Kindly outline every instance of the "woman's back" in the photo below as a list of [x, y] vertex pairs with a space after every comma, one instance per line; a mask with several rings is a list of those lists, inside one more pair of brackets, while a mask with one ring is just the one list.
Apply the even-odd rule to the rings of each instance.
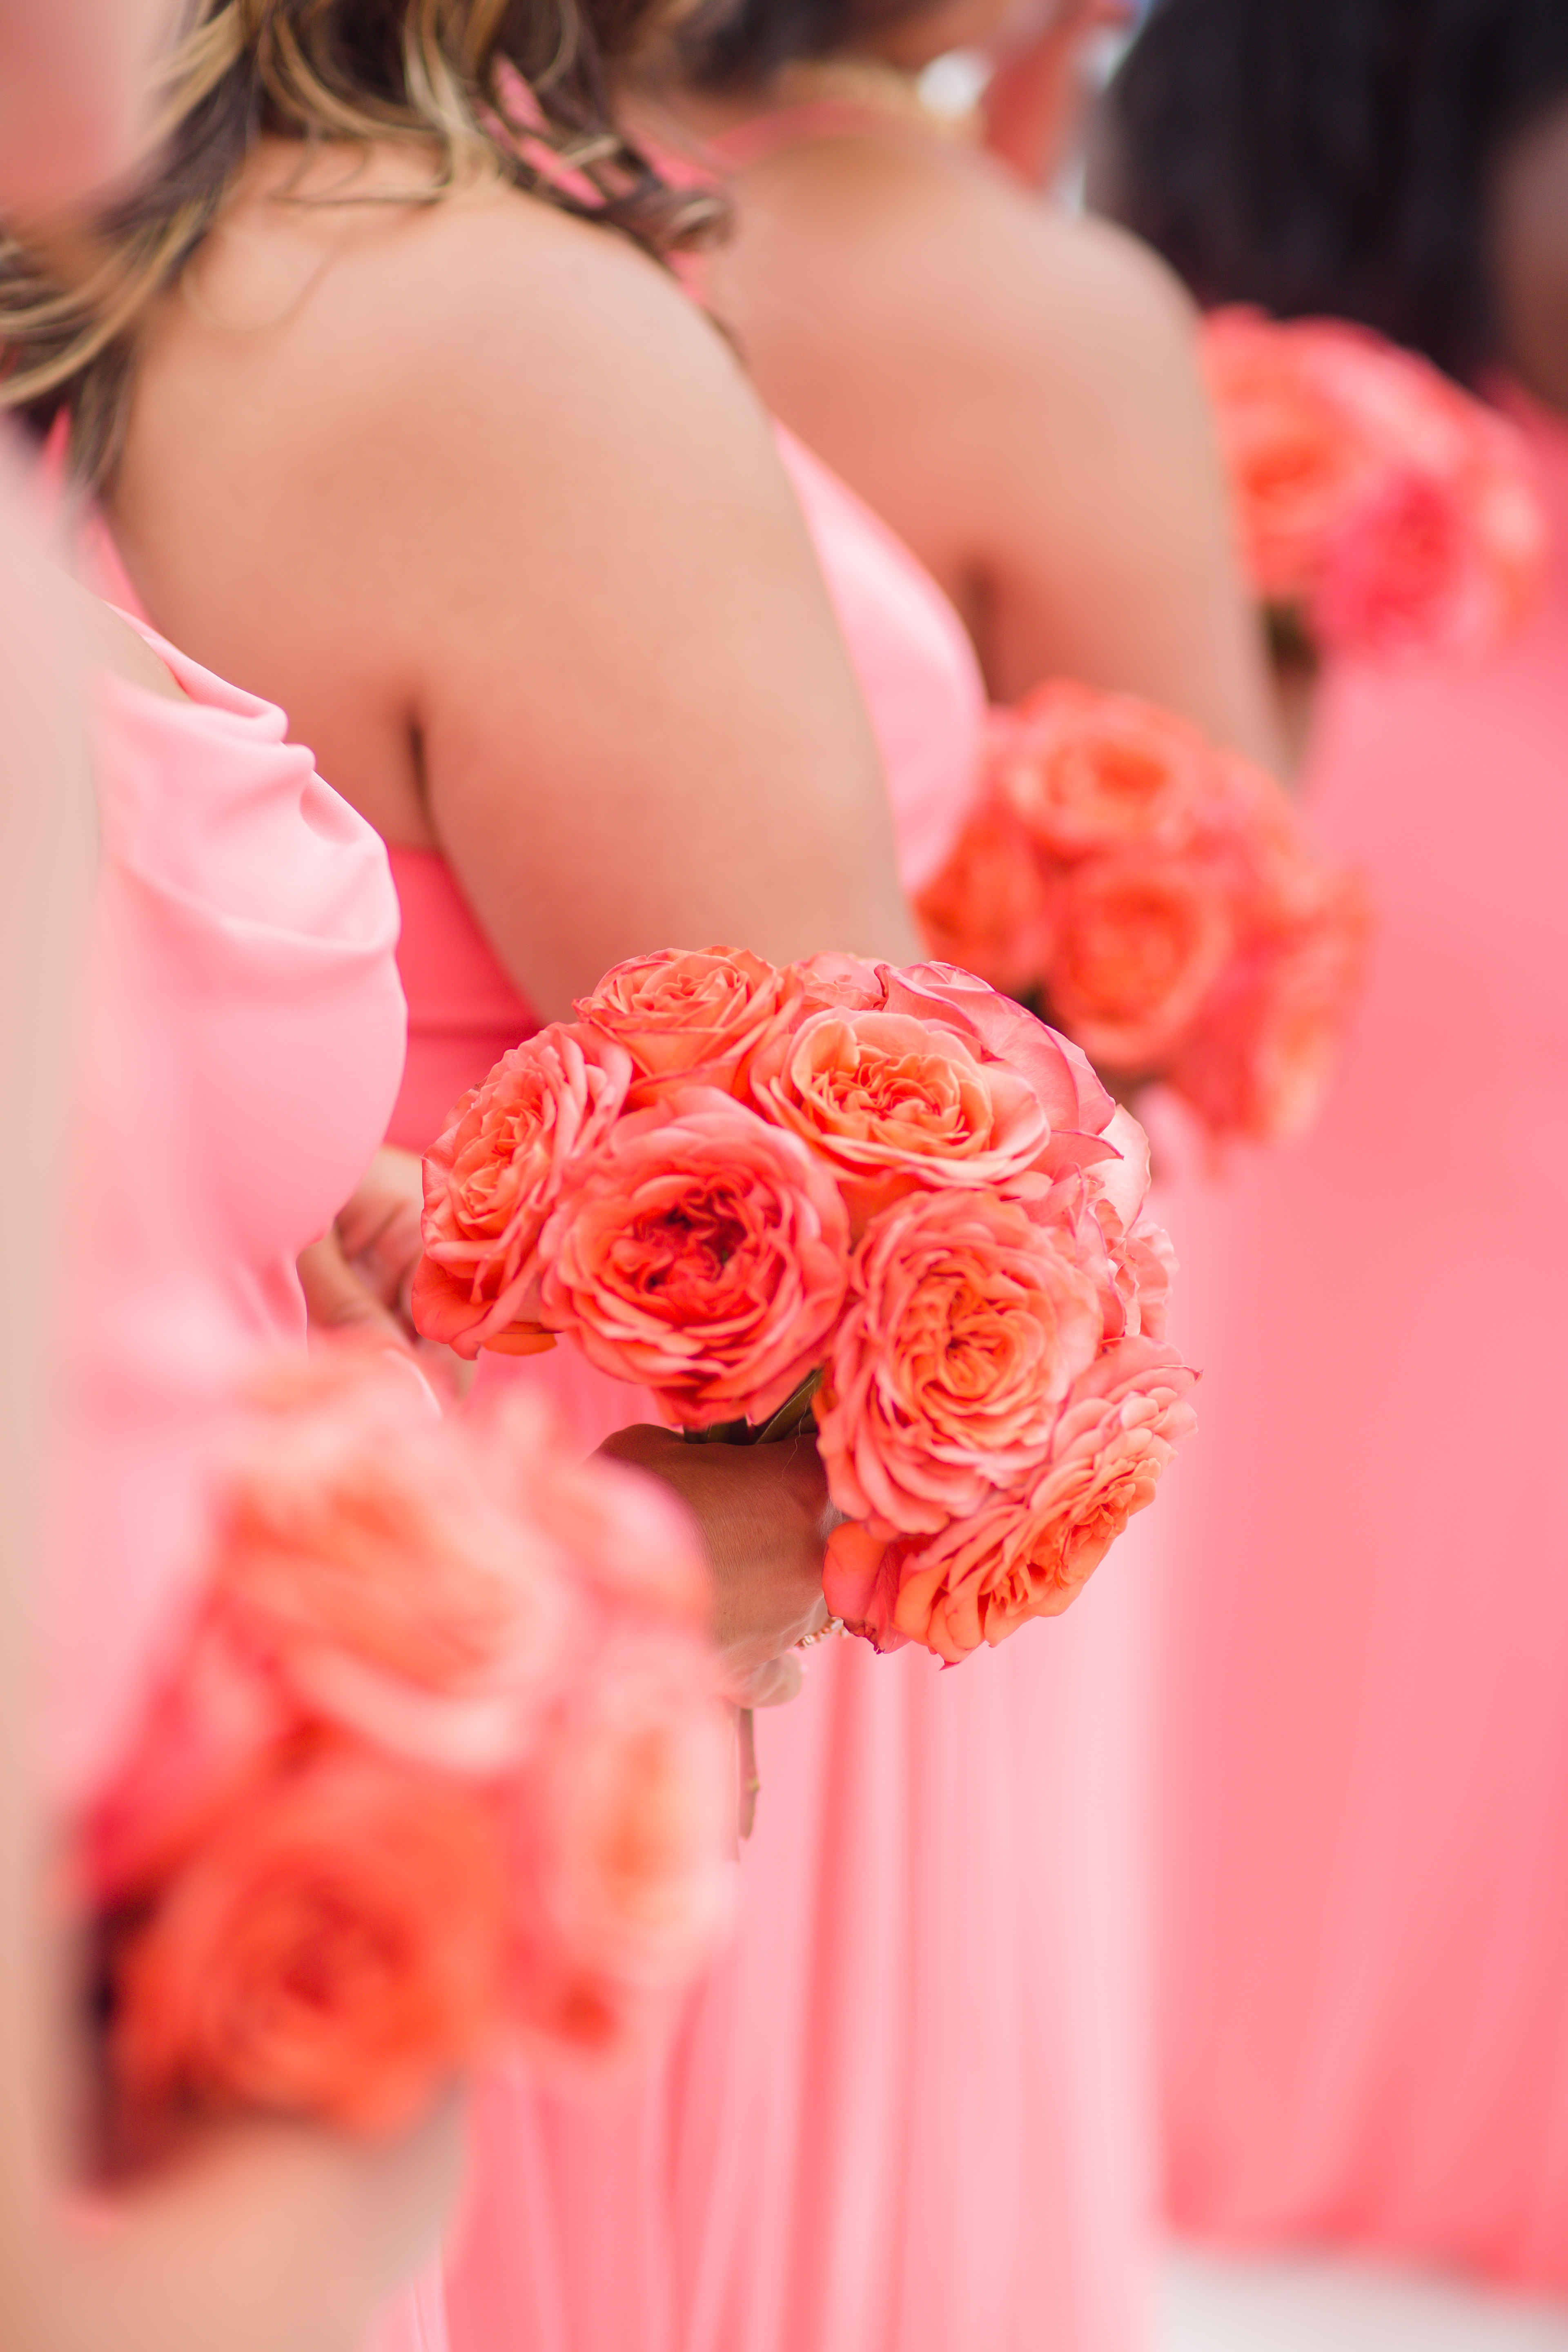
[[768, 404], [900, 533], [950, 595], [971, 630], [994, 700], [1013, 699], [1050, 673], [1148, 694], [1265, 759], [1275, 751], [1273, 723], [1229, 546], [1211, 427], [1193, 361], [1190, 316], [1179, 289], [1149, 254], [1105, 226], [1072, 219], [1035, 200], [980, 152], [942, 136], [911, 107], [797, 108], [745, 91], [715, 96], [685, 86], [669, 101], [718, 169], [733, 154], [737, 234], [710, 266], [715, 307], [733, 324]]

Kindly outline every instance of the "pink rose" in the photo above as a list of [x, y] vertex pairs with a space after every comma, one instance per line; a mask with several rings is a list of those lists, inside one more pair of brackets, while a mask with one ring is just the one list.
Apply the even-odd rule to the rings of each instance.
[[1050, 1124], [1050, 1141], [1036, 1167], [1053, 1172], [1068, 1166], [1089, 1166], [1110, 1160], [1117, 1148], [1110, 1133], [1118, 1107], [1080, 1047], [973, 973], [952, 965], [934, 962], [902, 968], [885, 967], [888, 1010], [955, 1026], [978, 1046], [984, 1059], [1000, 1061], [1028, 1081]]
[[1205, 802], [1212, 751], [1204, 736], [1187, 721], [1144, 700], [1059, 679], [1040, 687], [1013, 709], [993, 717], [989, 772], [1037, 856], [1061, 862], [1134, 845], [1176, 852], [1190, 844]]
[[1101, 1312], [1096, 1283], [1071, 1255], [1064, 1232], [1035, 1225], [1022, 1208], [988, 1192], [921, 1192], [898, 1202], [873, 1221], [855, 1255], [848, 1303], [816, 1404], [822, 1454], [836, 1506], [881, 1536], [935, 1529], [978, 1508], [995, 1486], [1015, 1481], [1044, 1460], [1062, 1399], [1100, 1345]]
[[1049, 1141], [1049, 1122], [1029, 1081], [966, 1042], [957, 1029], [884, 1012], [816, 1014], [791, 1036], [775, 1038], [759, 1055], [752, 1070], [752, 1094], [764, 1118], [804, 1139], [840, 1180], [854, 1213], [861, 1219], [915, 1185], [969, 1186], [996, 1182], [1029, 1168]]
[[620, 963], [605, 975], [593, 994], [574, 1005], [580, 1018], [611, 1038], [629, 1055], [633, 1067], [631, 1107], [645, 1107], [673, 1088], [703, 1084], [742, 1097], [750, 1059], [771, 1035], [792, 1020], [800, 991], [797, 980], [746, 950], [718, 946], [703, 951], [664, 950]]
[[296, 1706], [408, 1760], [482, 1777], [512, 1766], [534, 1740], [573, 1636], [568, 1558], [528, 1508], [518, 1508], [474, 1424], [432, 1421], [415, 1387], [380, 1357], [339, 1349], [275, 1376], [232, 1450], [215, 1579], [215, 1602], [227, 1623], [293, 1695]]
[[1152, 1501], [1159, 1477], [1194, 1421], [1186, 1399], [1194, 1377], [1169, 1348], [1138, 1337], [1120, 1341], [1078, 1379], [1059, 1417], [1045, 1468], [1014, 1490], [999, 1492], [977, 1512], [929, 1538], [902, 1538], [879, 1551], [868, 1529], [830, 1543], [825, 1586], [830, 1607], [881, 1648], [897, 1646], [899, 1637], [918, 1641], [953, 1665], [984, 1643], [995, 1645], [1032, 1617], [1057, 1614], [1068, 1608], [1131, 1517]]
[[508, 1896], [503, 1822], [490, 1795], [332, 1745], [307, 1748], [242, 1799], [145, 1910], [131, 1915], [111, 1937], [111, 2060], [131, 2138], [153, 2138], [180, 2115], [255, 2113], [308, 2116], [372, 2132], [405, 2125], [454, 2072], [476, 2059], [496, 2034], [501, 2013]]
[[601, 1150], [622, 1109], [634, 1072], [625, 1047], [594, 1030], [554, 1024], [502, 1057], [480, 1087], [461, 1098], [446, 1130], [425, 1156], [424, 1256], [414, 1276], [411, 1309], [419, 1330], [472, 1360], [482, 1346], [506, 1352], [529, 1352], [555, 1344], [537, 1323], [538, 1241], [572, 1169]]
[[1129, 1228], [1107, 1199], [1095, 1202], [1095, 1213], [1104, 1234], [1108, 1258], [1120, 1305], [1120, 1328], [1109, 1313], [1106, 1318], [1108, 1336], [1145, 1337], [1157, 1342], [1165, 1339], [1173, 1279], [1179, 1266], [1168, 1233], [1152, 1219], [1142, 1215]]
[[801, 986], [800, 1020], [820, 1011], [846, 1009], [859, 1011], [882, 1009], [885, 998], [884, 968], [848, 954], [827, 950], [791, 967]]
[[1231, 955], [1236, 938], [1231, 889], [1224, 867], [1200, 854], [1173, 856], [1133, 852], [1086, 860], [1065, 870], [1057, 881], [1055, 944], [1047, 982], [1053, 1010], [1095, 1064], [1135, 1076], [1156, 1072], [1193, 1023]]
[[603, 2062], [621, 2055], [650, 2020], [654, 2002], [680, 1983], [712, 1949], [730, 1913], [735, 1787], [731, 1728], [716, 1696], [715, 1664], [706, 1644], [692, 1637], [619, 1639], [612, 1633], [597, 1658], [594, 1675], [573, 1697], [511, 1806], [512, 1867], [524, 1891], [510, 1973], [512, 2012], [542, 2054]]
[[832, 1176], [798, 1141], [715, 1089], [698, 1087], [668, 1095], [657, 1108], [627, 1115], [557, 1213], [544, 1238], [543, 1314], [552, 1328], [572, 1332], [591, 1360], [611, 1374], [654, 1388], [673, 1422], [700, 1427], [743, 1416], [759, 1423], [770, 1417], [819, 1360], [841, 1306], [847, 1272], [847, 1219]]

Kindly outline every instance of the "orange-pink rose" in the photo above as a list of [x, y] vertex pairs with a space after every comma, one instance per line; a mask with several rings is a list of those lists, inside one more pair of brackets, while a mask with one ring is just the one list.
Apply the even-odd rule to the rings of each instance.
[[792, 1035], [776, 1038], [758, 1055], [752, 1076], [753, 1097], [765, 1118], [804, 1140], [840, 1181], [858, 1222], [914, 1186], [970, 1186], [1001, 1181], [1027, 1169], [1049, 1142], [1049, 1121], [1029, 1081], [966, 1041], [961, 1032], [889, 1012], [817, 1013]]
[[481, 1348], [523, 1353], [554, 1345], [538, 1321], [538, 1242], [571, 1171], [602, 1149], [623, 1108], [633, 1076], [632, 1057], [624, 1047], [595, 1029], [555, 1024], [542, 1030], [503, 1057], [480, 1087], [458, 1101], [447, 1128], [424, 1158], [424, 1255], [412, 1283], [412, 1312], [419, 1331], [472, 1360]]
[[1260, 600], [1290, 604], [1310, 597], [1323, 547], [1347, 528], [1376, 486], [1375, 456], [1347, 425], [1337, 404], [1306, 360], [1299, 334], [1248, 309], [1216, 310], [1204, 322], [1202, 351], [1224, 458], [1229, 473], [1247, 570]]
[[981, 1507], [996, 1486], [1014, 1482], [1044, 1461], [1063, 1397], [1099, 1350], [1102, 1321], [1098, 1284], [1076, 1260], [1064, 1228], [1035, 1224], [1021, 1206], [984, 1192], [918, 1193], [898, 1202], [871, 1223], [852, 1263], [850, 1298], [816, 1404], [820, 1447], [836, 1506], [881, 1537], [936, 1529]]
[[923, 934], [932, 954], [973, 970], [997, 989], [1021, 991], [1034, 986], [1049, 953], [1049, 911], [1046, 890], [1027, 835], [1011, 803], [995, 788], [983, 792], [973, 804], [946, 865], [921, 891], [917, 905]]
[[85, 1897], [100, 1907], [113, 1906], [177, 1868], [248, 1789], [274, 1775], [279, 1752], [299, 1726], [288, 1694], [223, 1618], [208, 1610], [190, 1628], [155, 1699], [137, 1746], [82, 1825], [76, 1855]]
[[1199, 1111], [1212, 1129], [1271, 1142], [1300, 1136], [1313, 1124], [1328, 1088], [1342, 1038], [1362, 986], [1373, 924], [1366, 888], [1356, 874], [1324, 868], [1263, 913], [1246, 954], [1229, 971], [1169, 1067], [1170, 1084]]
[[232, 1449], [214, 1588], [224, 1617], [308, 1712], [406, 1759], [459, 1773], [492, 1774], [514, 1763], [538, 1736], [542, 1710], [564, 1668], [573, 1632], [568, 1558], [532, 1512], [503, 1489], [504, 1468], [486, 1449], [478, 1425], [434, 1421], [414, 1387], [377, 1356], [341, 1350], [274, 1378]]
[[1068, 679], [1043, 684], [1011, 709], [993, 713], [988, 773], [1037, 853], [1062, 861], [1132, 846], [1175, 851], [1191, 843], [1205, 808], [1211, 749], [1198, 730], [1174, 714], [1130, 695], [1100, 692]]
[[1167, 856], [1150, 851], [1089, 858], [1061, 872], [1055, 885], [1055, 944], [1048, 974], [1052, 1009], [1093, 1062], [1136, 1076], [1157, 1071], [1190, 1028], [1224, 971], [1237, 939], [1229, 876], [1202, 853]]
[[885, 967], [887, 1010], [957, 1028], [986, 1061], [998, 1061], [1028, 1082], [1047, 1118], [1051, 1135], [1042, 1154], [1031, 1165], [1031, 1171], [1055, 1174], [1068, 1167], [1102, 1167], [1115, 1159], [1119, 1147], [1112, 1131], [1119, 1109], [1079, 1046], [969, 971], [935, 961], [902, 968]]
[[1142, 1338], [1121, 1340], [1079, 1377], [1061, 1413], [1045, 1468], [1015, 1490], [999, 1492], [977, 1512], [926, 1539], [905, 1538], [880, 1549], [868, 1531], [839, 1529], [831, 1542], [825, 1587], [831, 1608], [884, 1649], [915, 1640], [952, 1665], [984, 1643], [995, 1645], [1032, 1617], [1059, 1614], [1071, 1603], [1131, 1516], [1152, 1501], [1160, 1475], [1194, 1422], [1187, 1398], [1194, 1378], [1170, 1348]]
[[654, 1389], [673, 1422], [700, 1427], [744, 1416], [759, 1423], [773, 1413], [819, 1360], [842, 1302], [847, 1272], [848, 1230], [845, 1208], [830, 1172], [801, 1142], [714, 1088], [695, 1087], [668, 1095], [655, 1108], [626, 1115], [558, 1211], [545, 1237], [544, 1316], [553, 1328], [571, 1333], [601, 1370]]
[[742, 950], [719, 946], [701, 951], [665, 950], [622, 962], [606, 973], [591, 996], [575, 1002], [578, 1017], [612, 1039], [630, 1055], [634, 1074], [629, 1099], [632, 1108], [645, 1107], [673, 1088], [702, 1084], [742, 1096], [749, 1061], [772, 1034], [793, 1019], [800, 991], [795, 976]]
[[1220, 310], [1205, 322], [1205, 359], [1253, 583], [1264, 601], [1299, 607], [1320, 645], [1379, 656], [1408, 652], [1474, 655], [1491, 647], [1527, 611], [1540, 585], [1546, 544], [1545, 520], [1527, 448], [1515, 426], [1416, 356], [1361, 328], [1328, 319], [1275, 322], [1252, 310]]
[[246, 1796], [142, 1912], [121, 1925], [113, 1943], [111, 2058], [132, 2134], [166, 2127], [173, 2116], [242, 2111], [310, 2116], [370, 2131], [405, 2124], [450, 2074], [477, 2057], [499, 2031], [503, 1994], [508, 1896], [504, 1822], [491, 1795], [331, 1744], [309, 1748]]

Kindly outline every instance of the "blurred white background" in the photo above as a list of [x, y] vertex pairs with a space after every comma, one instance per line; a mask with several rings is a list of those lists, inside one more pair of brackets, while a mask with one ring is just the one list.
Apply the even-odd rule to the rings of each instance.
[[1479, 2292], [1422, 2276], [1341, 2261], [1224, 2262], [1182, 2251], [1168, 2256], [1162, 2276], [1160, 2352], [1568, 2352], [1568, 2307], [1545, 2305]]

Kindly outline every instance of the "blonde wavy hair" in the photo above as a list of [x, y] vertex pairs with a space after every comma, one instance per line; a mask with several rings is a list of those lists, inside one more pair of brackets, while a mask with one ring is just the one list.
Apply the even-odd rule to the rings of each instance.
[[479, 173], [497, 176], [567, 211], [622, 232], [659, 258], [711, 233], [723, 210], [711, 197], [672, 191], [615, 122], [609, 77], [670, 18], [670, 0], [200, 0], [190, 26], [165, 62], [152, 168], [137, 190], [94, 223], [84, 265], [65, 272], [47, 246], [0, 236], [0, 401], [42, 434], [66, 411], [73, 476], [91, 487], [111, 476], [121, 442], [140, 324], [153, 300], [175, 279], [212, 226], [245, 159], [261, 136], [284, 136], [310, 144], [392, 142], [435, 150], [439, 163], [426, 199], [434, 204]]

